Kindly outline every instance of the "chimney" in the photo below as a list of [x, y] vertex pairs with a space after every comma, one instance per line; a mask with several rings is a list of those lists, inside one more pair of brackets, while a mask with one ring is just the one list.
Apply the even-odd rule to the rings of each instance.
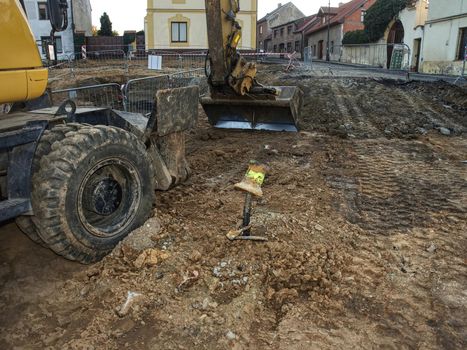
[[278, 8], [282, 7], [282, 3], [278, 3]]

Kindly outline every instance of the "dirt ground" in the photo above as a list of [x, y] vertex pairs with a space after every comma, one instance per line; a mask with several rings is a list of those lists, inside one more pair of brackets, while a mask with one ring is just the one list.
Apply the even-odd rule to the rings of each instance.
[[[297, 71], [285, 74], [275, 66], [265, 67], [259, 79], [269, 83], [301, 86], [305, 95], [303, 131], [297, 133], [242, 132], [210, 129], [202, 112], [198, 128], [188, 135], [188, 158], [194, 174], [188, 182], [168, 192], [158, 194], [156, 215], [98, 264], [86, 266], [70, 263], [29, 242], [11, 223], [0, 229], [0, 307], [0, 348], [5, 349], [419, 349], [463, 349], [467, 348], [467, 89], [440, 83], [407, 83], [382, 77]], [[267, 243], [228, 241], [226, 233], [237, 226], [241, 219], [244, 196], [233, 189], [252, 159], [269, 164], [270, 170], [264, 186], [264, 198], [254, 202], [252, 232], [270, 239]]]

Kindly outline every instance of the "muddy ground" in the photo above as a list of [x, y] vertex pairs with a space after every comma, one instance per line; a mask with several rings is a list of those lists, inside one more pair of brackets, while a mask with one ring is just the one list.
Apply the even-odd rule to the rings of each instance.
[[[295, 134], [212, 130], [201, 113], [199, 127], [188, 135], [188, 157], [194, 174], [187, 183], [169, 192], [159, 194], [155, 216], [99, 264], [84, 266], [68, 262], [29, 242], [12, 224], [2, 227], [0, 262], [1, 292], [0, 348], [5, 349], [246, 349], [466, 349], [467, 341], [467, 89], [440, 83], [408, 83], [374, 76], [368, 77], [299, 71], [285, 74], [276, 66], [265, 67], [260, 79], [271, 83], [301, 86], [305, 94], [303, 131]], [[267, 243], [229, 242], [224, 235], [240, 222], [244, 195], [232, 189], [252, 159], [267, 163], [271, 169], [264, 186], [264, 197], [253, 204], [253, 233], [269, 238]]]

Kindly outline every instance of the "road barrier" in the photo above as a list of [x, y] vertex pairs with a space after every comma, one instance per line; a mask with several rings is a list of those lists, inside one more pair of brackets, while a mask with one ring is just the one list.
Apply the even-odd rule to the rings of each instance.
[[94, 85], [72, 88], [56, 90], [51, 92], [52, 105], [58, 106], [64, 101], [68, 99], [73, 101], [80, 107], [103, 107], [135, 113], [148, 114], [152, 112], [154, 105], [154, 101], [157, 91], [164, 89], [175, 88], [196, 85], [200, 86], [200, 93], [204, 95], [208, 90], [207, 80], [204, 74], [204, 69], [195, 69], [197, 70], [184, 71], [175, 73], [129, 80], [125, 85], [121, 86], [116, 83]]
[[123, 89], [124, 101], [124, 110], [128, 112], [147, 114], [152, 112], [155, 97], [158, 90], [188, 86], [192, 85], [196, 85], [200, 86], [200, 94], [207, 92], [207, 81], [204, 73], [204, 69], [196, 69], [194, 70], [180, 72], [173, 74], [164, 75], [140, 78], [129, 80]]

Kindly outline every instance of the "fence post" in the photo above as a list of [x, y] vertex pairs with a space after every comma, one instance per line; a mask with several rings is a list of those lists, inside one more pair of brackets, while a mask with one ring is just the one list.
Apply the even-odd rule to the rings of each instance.
[[82, 45], [81, 50], [82, 59], [87, 59], [87, 50], [85, 45]]

